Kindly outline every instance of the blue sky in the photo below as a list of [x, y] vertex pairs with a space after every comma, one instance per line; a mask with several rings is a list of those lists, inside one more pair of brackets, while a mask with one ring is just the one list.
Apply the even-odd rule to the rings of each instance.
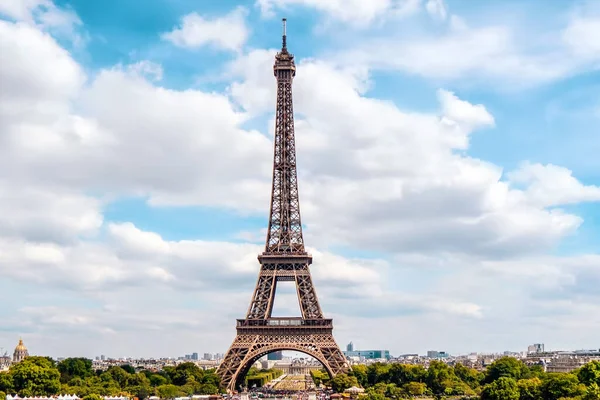
[[[244, 316], [255, 280], [267, 222], [275, 88], [271, 64], [281, 41], [281, 17], [288, 18], [288, 45], [299, 67], [294, 86], [301, 202], [306, 241], [315, 258], [313, 273], [323, 310], [335, 319], [335, 335], [341, 346], [352, 340], [358, 348], [388, 348], [395, 354], [441, 349], [451, 352], [522, 350], [530, 343], [544, 342], [551, 349], [597, 348], [600, 308], [594, 282], [600, 283], [600, 210], [599, 71], [600, 10], [595, 2], [391, 0], [367, 2], [357, 0], [149, 1], [141, 8], [138, 1], [4, 0], [1, 5], [0, 135], [0, 277], [5, 300], [0, 346], [10, 348], [22, 335], [33, 353], [53, 355], [172, 356], [193, 352], [224, 352], [234, 337], [234, 319]], [[297, 311], [294, 291], [283, 287], [276, 307], [280, 313]]]

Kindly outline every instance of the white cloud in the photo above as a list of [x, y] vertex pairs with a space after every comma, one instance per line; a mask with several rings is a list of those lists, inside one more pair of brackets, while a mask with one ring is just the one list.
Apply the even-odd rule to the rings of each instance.
[[459, 99], [454, 93], [444, 90], [438, 90], [438, 97], [441, 104], [443, 116], [447, 118], [446, 122], [452, 124], [464, 124], [470, 129], [476, 129], [480, 127], [494, 126], [494, 118], [486, 109], [483, 104], [473, 105], [466, 101]]
[[579, 16], [572, 19], [566, 28], [562, 31], [562, 38], [565, 44], [578, 56], [596, 61], [600, 60], [600, 44], [595, 38], [600, 37], [600, 17], [596, 16], [583, 17]]
[[76, 28], [81, 26], [82, 22], [75, 12], [68, 8], [57, 7], [52, 0], [3, 0], [0, 4], [0, 16], [3, 15], [14, 20], [22, 22], [53, 33], [72, 41], [75, 45], [79, 45], [83, 43], [83, 38], [80, 34], [76, 32]]
[[160, 35], [163, 39], [171, 42], [177, 46], [188, 48], [197, 48], [208, 45], [213, 45], [219, 48], [230, 50], [240, 50], [248, 38], [249, 32], [245, 19], [248, 11], [242, 7], [238, 7], [227, 15], [211, 19], [202, 16], [196, 13], [192, 13], [187, 15], [182, 18], [180, 26], [175, 28], [170, 32]]
[[433, 17], [440, 20], [445, 20], [447, 17], [447, 12], [444, 0], [428, 0], [425, 7], [428, 13]]
[[[396, 70], [440, 81], [459, 81], [464, 84], [496, 87], [503, 90], [534, 86], [562, 79], [586, 70], [596, 70], [600, 65], [600, 49], [593, 39], [597, 36], [598, 16], [590, 13], [590, 15], [573, 17], [562, 29], [547, 31], [534, 31], [535, 23], [529, 27], [517, 26], [495, 20], [486, 24], [476, 20], [471, 27], [461, 16], [451, 15], [445, 28], [430, 29], [424, 25], [417, 29], [385, 30], [384, 34], [376, 33], [353, 40], [351, 48], [334, 54], [330, 59], [343, 65], [350, 63], [365, 65], [375, 69]], [[430, 0], [425, 4], [428, 12], [440, 19], [446, 20], [447, 11], [442, 1]], [[521, 40], [527, 36], [530, 40]]]
[[[103, 223], [103, 204], [125, 196], [146, 196], [152, 204], [184, 204], [228, 208], [236, 212], [265, 213], [268, 202], [272, 146], [267, 136], [241, 127], [251, 118], [273, 110], [275, 82], [272, 73], [273, 51], [257, 50], [237, 58], [225, 72], [238, 79], [225, 94], [161, 87], [162, 66], [148, 61], [105, 69], [90, 77], [54, 39], [30, 24], [0, 22], [0, 50], [9, 62], [0, 64], [0, 210], [0, 238], [0, 284], [28, 289], [6, 300], [6, 309], [22, 311], [8, 321], [11, 329], [29, 333], [32, 345], [72, 355], [106, 352], [116, 333], [120, 339], [112, 351], [125, 355], [147, 355], [168, 331], [175, 339], [164, 348], [168, 355], [187, 352], [191, 343], [206, 343], [206, 351], [225, 350], [234, 334], [234, 317], [243, 317], [259, 267], [256, 258], [263, 245], [201, 240], [172, 240], [127, 222]], [[597, 256], [556, 258], [542, 255], [582, 223], [577, 215], [548, 207], [597, 199], [597, 187], [583, 185], [568, 170], [550, 166], [526, 166], [503, 181], [501, 167], [465, 155], [474, 130], [493, 127], [496, 121], [486, 107], [443, 89], [438, 92], [438, 113], [413, 112], [368, 95], [372, 83], [366, 68], [341, 68], [331, 61], [298, 59], [298, 74], [294, 86], [301, 199], [307, 244], [315, 244], [313, 276], [325, 313], [336, 318], [336, 335], [346, 340], [368, 337], [399, 352], [404, 342], [408, 351], [434, 344], [450, 349], [471, 332], [493, 332], [467, 344], [483, 351], [492, 345], [520, 346], [506, 321], [518, 321], [521, 335], [543, 326], [556, 328], [546, 336], [558, 343], [572, 337], [559, 323], [582, 332], [597, 327]], [[330, 249], [378, 252], [372, 259], [341, 257]], [[543, 304], [554, 304], [564, 312], [552, 323]], [[468, 62], [453, 71], [459, 75], [476, 67]], [[590, 333], [579, 341], [586, 344], [595, 338]], [[502, 30], [493, 31], [503, 48]], [[3, 340], [19, 333], [0, 333]], [[373, 323], [387, 327], [373, 332]], [[136, 332], [149, 332], [142, 340]], [[27, 53], [19, 47], [27, 42]], [[370, 321], [360, 317], [372, 313]]]
[[587, 186], [577, 180], [569, 169], [551, 164], [547, 165], [525, 163], [517, 170], [511, 172], [507, 175], [511, 183], [526, 185], [525, 194], [528, 200], [544, 207], [566, 205], [587, 202], [595, 202], [600, 201], [600, 187], [591, 185]]
[[[361, 95], [367, 78], [360, 71], [342, 70], [321, 61], [300, 62], [294, 90], [300, 167], [303, 210], [311, 239], [316, 242], [397, 252], [411, 250], [473, 252], [485, 254], [509, 254], [544, 251], [575, 230], [582, 221], [576, 216], [531, 205], [520, 190], [514, 190], [501, 180], [502, 170], [482, 161], [459, 155], [454, 151], [467, 149], [470, 135], [474, 129], [494, 125], [494, 119], [482, 105], [473, 105], [446, 91], [440, 91], [441, 119], [433, 115], [404, 112], [392, 104]], [[248, 55], [243, 62], [244, 81], [233, 85], [233, 95], [241, 105], [257, 112], [258, 104], [266, 104], [267, 92], [252, 89], [266, 86], [272, 77], [257, 73], [259, 69], [268, 69], [268, 52]], [[248, 65], [255, 61], [260, 67]]]
[[256, 0], [256, 4], [260, 9], [263, 16], [269, 17], [273, 17], [276, 10], [286, 10], [292, 6], [302, 6], [316, 9], [326, 14], [331, 19], [360, 26], [365, 26], [380, 18], [384, 17], [388, 18], [392, 16], [404, 16], [416, 13], [420, 9], [421, 0], [372, 0], [368, 1], [354, 0]]

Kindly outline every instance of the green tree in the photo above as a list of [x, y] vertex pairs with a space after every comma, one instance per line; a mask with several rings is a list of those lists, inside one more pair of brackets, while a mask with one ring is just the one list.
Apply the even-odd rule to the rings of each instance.
[[45, 357], [29, 356], [21, 362], [11, 366], [10, 373], [12, 376], [14, 390], [21, 396], [44, 396], [57, 394], [60, 388], [60, 374], [55, 364], [51, 359]]
[[156, 388], [156, 394], [162, 399], [171, 399], [185, 395], [186, 394], [182, 392], [178, 386], [171, 384], [166, 384], [168, 385], [163, 385]]
[[579, 382], [579, 381], [576, 375], [565, 373], [549, 373], [546, 377], [542, 384], [541, 389], [543, 400], [557, 400], [561, 398], [566, 398], [580, 396], [585, 394], [585, 386]]
[[164, 385], [168, 383], [168, 379], [165, 377], [159, 374], [153, 374], [149, 376], [149, 379], [151, 386], [155, 386], [153, 387]]
[[6, 393], [2, 391], [0, 391], [0, 399], [5, 399], [6, 397]]
[[593, 383], [586, 388], [586, 394], [581, 398], [584, 400], [600, 400], [600, 387], [597, 383]]
[[205, 395], [218, 394], [219, 392], [219, 387], [211, 383], [205, 383], [207, 384], [203, 384], [200, 386], [200, 390], [196, 393], [198, 394]]
[[387, 400], [384, 394], [377, 393], [371, 390], [370, 390], [366, 392], [366, 399], [369, 400]]
[[10, 393], [14, 391], [13, 379], [11, 374], [7, 372], [0, 372], [0, 391]]
[[107, 369], [105, 373], [100, 376], [107, 375], [118, 384], [119, 387], [123, 389], [126, 387], [131, 376], [128, 372], [125, 371], [122, 367], [118, 366], [112, 366]]
[[411, 396], [420, 396], [424, 395], [427, 391], [427, 387], [425, 383], [419, 382], [409, 382], [404, 385], [403, 388], [406, 393], [407, 394]]
[[311, 371], [311, 376], [316, 387], [320, 386], [321, 384], [326, 385], [328, 385], [330, 381], [330, 378], [328, 374], [323, 370], [320, 370], [316, 371]]
[[484, 383], [490, 383], [502, 377], [506, 377], [513, 378], [515, 381], [524, 378], [528, 378], [531, 372], [527, 366], [523, 362], [512, 357], [503, 357], [490, 364], [487, 368]]
[[544, 368], [542, 365], [536, 364], [535, 365], [529, 366], [529, 373], [522, 377], [523, 378], [532, 378], [536, 377], [541, 379], [544, 377], [545, 373]]
[[335, 376], [331, 381], [331, 386], [334, 391], [340, 393], [349, 388], [353, 386], [358, 386], [358, 382], [356, 377], [347, 375], [347, 374], [342, 373]]
[[443, 382], [444, 390], [444, 395], [455, 396], [473, 396], [477, 393], [468, 385], [464, 382], [456, 378], [449, 380]]
[[541, 398], [541, 386], [542, 382], [539, 378], [536, 377], [528, 379], [522, 379], [517, 382], [517, 386], [519, 390], [520, 396], [520, 400], [537, 400]]
[[441, 361], [432, 361], [430, 364], [425, 377], [425, 381], [432, 392], [436, 395], [449, 394], [446, 390], [448, 387], [453, 385], [458, 379], [454, 373], [454, 369], [450, 367], [445, 363]]
[[350, 374], [356, 377], [358, 382], [360, 386], [365, 387], [368, 385], [367, 366], [365, 365], [354, 365]]
[[397, 385], [400, 386], [410, 382], [424, 382], [427, 372], [424, 367], [416, 365], [410, 365], [395, 363], [390, 366], [387, 373], [387, 377], [388, 381]]
[[129, 364], [125, 364], [120, 366], [123, 370], [130, 374], [135, 374], [136, 372], [135, 368]]
[[197, 382], [201, 382], [204, 374], [202, 370], [195, 364], [190, 362], [186, 362], [178, 365], [169, 374], [173, 383], [173, 384], [181, 386], [187, 384], [190, 378], [191, 378]]
[[591, 385], [593, 382], [600, 386], [600, 361], [593, 361], [586, 364], [580, 368], [577, 372], [577, 374], [579, 381], [587, 386]]
[[375, 363], [367, 366], [367, 375], [368, 385], [372, 386], [379, 382], [387, 382], [390, 380], [388, 375], [390, 367], [390, 364]]
[[519, 400], [520, 395], [519, 390], [517, 386], [517, 382], [511, 377], [502, 376], [490, 383], [484, 386], [481, 395], [481, 400]]
[[58, 363], [57, 367], [61, 375], [61, 382], [65, 383], [71, 381], [73, 378], [78, 377], [84, 379], [87, 377], [92, 376], [94, 373], [92, 369], [92, 361], [88, 359], [84, 358], [68, 358]]
[[92, 393], [93, 394], [89, 394], [83, 397], [82, 400], [103, 400], [103, 399], [100, 395]]
[[467, 384], [470, 388], [475, 389], [479, 387], [480, 383], [483, 378], [483, 374], [475, 369], [467, 367], [459, 363], [454, 366], [454, 374], [462, 381]]

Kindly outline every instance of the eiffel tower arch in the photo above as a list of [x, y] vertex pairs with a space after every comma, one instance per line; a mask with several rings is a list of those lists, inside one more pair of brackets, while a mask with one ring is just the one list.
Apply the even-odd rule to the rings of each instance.
[[[320, 361], [331, 377], [348, 370], [347, 361], [334, 339], [332, 319], [324, 318], [312, 280], [309, 267], [313, 257], [305, 251], [300, 213], [296, 160], [294, 121], [292, 95], [292, 82], [296, 72], [294, 57], [287, 49], [286, 22], [284, 18], [283, 23], [283, 42], [281, 51], [275, 56], [274, 73], [277, 80], [277, 98], [272, 187], [269, 223], [265, 251], [257, 257], [261, 267], [255, 289], [245, 319], [237, 319], [237, 335], [219, 367], [217, 372], [221, 378], [221, 383], [230, 393], [239, 387], [252, 364], [261, 357], [271, 352], [281, 350], [291, 350], [304, 353]], [[291, 281], [295, 283], [302, 317], [277, 318], [271, 317], [277, 284], [282, 281]]]

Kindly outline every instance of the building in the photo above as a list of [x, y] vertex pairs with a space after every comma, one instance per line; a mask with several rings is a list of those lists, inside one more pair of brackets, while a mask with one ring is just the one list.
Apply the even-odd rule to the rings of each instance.
[[391, 358], [389, 350], [358, 350], [354, 351], [347, 351], [343, 352], [346, 357], [355, 357], [367, 359], [384, 359], [388, 360]]
[[9, 368], [12, 362], [12, 360], [10, 356], [5, 352], [4, 354], [0, 355], [0, 372], [7, 371]]
[[20, 339], [18, 344], [15, 349], [13, 355], [13, 363], [17, 363], [22, 361], [24, 359], [29, 356], [28, 350], [27, 349], [24, 345], [22, 339]]
[[213, 360], [213, 355], [210, 353], [204, 353], [203, 358], [203, 360], [208, 360], [206, 361]]
[[449, 354], [447, 352], [443, 351], [434, 351], [432, 350], [427, 352], [427, 357], [430, 358], [448, 358], [449, 356]]
[[274, 351], [276, 352], [269, 353], [267, 356], [267, 360], [277, 361], [281, 361], [283, 358], [283, 352], [281, 351]]
[[544, 344], [533, 344], [529, 346], [528, 345], [527, 353], [543, 353], [544, 351]]
[[347, 344], [346, 349], [347, 352], [352, 352], [354, 351], [354, 347], [353, 342], [351, 342]]

